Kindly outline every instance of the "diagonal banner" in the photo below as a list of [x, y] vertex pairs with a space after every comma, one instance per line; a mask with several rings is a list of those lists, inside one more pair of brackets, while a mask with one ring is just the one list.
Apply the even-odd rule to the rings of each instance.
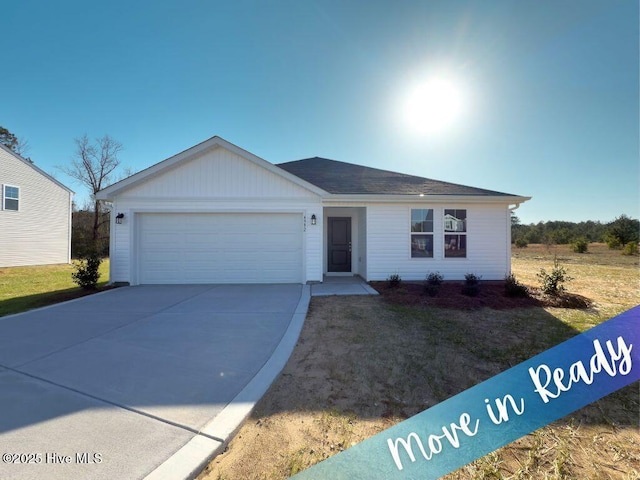
[[392, 479], [437, 479], [481, 457], [640, 379], [640, 306], [637, 306], [524, 362], [342, 452], [292, 477], [296, 480], [346, 479], [351, 480]]

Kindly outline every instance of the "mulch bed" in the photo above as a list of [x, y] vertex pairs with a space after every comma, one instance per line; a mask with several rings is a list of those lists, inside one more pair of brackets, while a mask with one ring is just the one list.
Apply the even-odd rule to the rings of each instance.
[[499, 281], [485, 282], [480, 282], [478, 295], [474, 296], [464, 295], [463, 290], [464, 282], [444, 282], [435, 296], [430, 296], [424, 293], [423, 282], [402, 282], [398, 287], [390, 287], [387, 282], [371, 282], [371, 286], [378, 291], [385, 300], [392, 304], [417, 306], [417, 305], [466, 310], [478, 309], [485, 307], [496, 309], [506, 309], [530, 307], [551, 307], [585, 309], [591, 307], [591, 301], [584, 297], [566, 292], [558, 296], [552, 296], [544, 295], [538, 288], [528, 287], [529, 296], [523, 297], [509, 297], [505, 295], [504, 282]]
[[33, 306], [33, 308], [37, 308], [72, 300], [100, 292], [113, 289], [118, 287], [109, 284], [107, 285], [100, 286], [94, 289], [84, 289], [76, 288], [54, 293], [44, 297], [40, 303]]

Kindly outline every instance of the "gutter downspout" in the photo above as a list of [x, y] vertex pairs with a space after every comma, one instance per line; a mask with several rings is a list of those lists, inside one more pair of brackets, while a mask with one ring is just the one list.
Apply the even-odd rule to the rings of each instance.
[[70, 264], [72, 263], [72, 245], [73, 223], [73, 198], [74, 194], [71, 192], [69, 192], [69, 198], [68, 231], [68, 254], [67, 263]]
[[512, 254], [511, 247], [512, 243], [511, 226], [511, 214], [521, 206], [521, 202], [515, 204], [513, 207], [509, 206], [508, 208], [507, 231], [507, 249], [506, 247], [507, 255], [507, 263], [508, 267], [507, 275], [511, 275], [512, 272], [511, 267]]

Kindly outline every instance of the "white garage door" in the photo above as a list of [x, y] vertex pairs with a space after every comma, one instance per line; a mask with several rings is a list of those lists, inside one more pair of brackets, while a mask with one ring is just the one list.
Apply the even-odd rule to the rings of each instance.
[[218, 214], [187, 213], [183, 214], [139, 214], [138, 265], [139, 283], [145, 284], [208, 283], [302, 283], [302, 214], [246, 214], [242, 213]]

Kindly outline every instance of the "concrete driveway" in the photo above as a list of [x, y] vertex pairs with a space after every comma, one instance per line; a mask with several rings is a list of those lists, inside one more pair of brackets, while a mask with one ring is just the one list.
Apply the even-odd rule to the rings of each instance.
[[0, 479], [74, 478], [179, 478], [191, 475], [225, 444], [283, 367], [295, 345], [306, 314], [310, 287], [299, 285], [188, 285], [180, 286], [145, 286], [120, 288], [51, 307], [0, 318], [0, 455]]

